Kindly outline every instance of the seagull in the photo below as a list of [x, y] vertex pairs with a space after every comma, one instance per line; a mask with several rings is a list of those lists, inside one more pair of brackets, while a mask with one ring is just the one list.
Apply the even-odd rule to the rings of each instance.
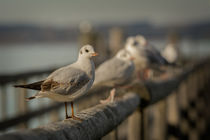
[[143, 36], [139, 35], [138, 35], [134, 37], [128, 37], [128, 38], [125, 45], [125, 49], [130, 52], [131, 55], [135, 58], [134, 60], [135, 68], [137, 72], [142, 71], [144, 71], [144, 76], [148, 77], [148, 68], [156, 69], [159, 70], [159, 66], [164, 65], [168, 65], [169, 63], [166, 59], [162, 57], [160, 53], [155, 47], [148, 43], [148, 42]]
[[103, 103], [112, 102], [114, 101], [115, 91], [116, 91], [115, 87], [124, 86], [126, 84], [130, 81], [135, 68], [134, 66], [133, 59], [130, 54], [129, 52], [124, 49], [122, 49], [118, 51], [118, 52], [115, 56], [101, 64], [96, 70], [96, 78], [94, 84], [95, 85], [101, 85], [110, 87], [114, 87], [111, 91], [110, 94], [110, 96], [106, 99], [108, 100], [102, 100], [99, 102]]
[[161, 54], [168, 62], [172, 63], [176, 63], [178, 59], [178, 51], [176, 45], [173, 43], [169, 43], [164, 49], [161, 53]]
[[[65, 102], [65, 107], [66, 119], [71, 118], [75, 119], [76, 120], [82, 120], [74, 116], [73, 101], [77, 98], [85, 94], [91, 87], [94, 81], [95, 77], [95, 66], [92, 57], [98, 55], [94, 50], [92, 46], [88, 45], [85, 45], [80, 49], [78, 58], [76, 62], [58, 69], [52, 73], [44, 80], [36, 82], [31, 84], [23, 85], [15, 85], [14, 87], [24, 88], [36, 90], [40, 91], [34, 96], [25, 99], [29, 101], [33, 99], [40, 98], [49, 98], [55, 101], [61, 102]], [[67, 102], [71, 102], [72, 116], [68, 116], [67, 107]]]
[[136, 39], [139, 43], [141, 47], [142, 45], [146, 51], [146, 53], [149, 58], [151, 62], [151, 63], [155, 64], [164, 65], [168, 65], [170, 64], [161, 54], [159, 50], [155, 48], [152, 44], [149, 43], [147, 39], [143, 36], [142, 35], [138, 35], [137, 34]]

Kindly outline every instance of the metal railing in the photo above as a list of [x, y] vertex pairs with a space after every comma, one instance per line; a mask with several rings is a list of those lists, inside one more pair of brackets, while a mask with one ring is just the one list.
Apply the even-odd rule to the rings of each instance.
[[[105, 105], [97, 105], [100, 99], [105, 98], [110, 88], [104, 87], [94, 87], [84, 96], [77, 100], [78, 105], [78, 110], [83, 110], [77, 114], [84, 121], [75, 121], [71, 119], [49, 124], [35, 129], [30, 129], [1, 135], [0, 139], [77, 139], [98, 139], [102, 137], [105, 139], [110, 139], [110, 137], [117, 139], [125, 138], [133, 140], [138, 139], [163, 139], [167, 139], [172, 136], [183, 139], [187, 137], [190, 139], [192, 137], [200, 137], [204, 132], [206, 126], [199, 126], [198, 122], [201, 120], [206, 124], [209, 118], [205, 115], [198, 115], [200, 110], [205, 110], [205, 103], [202, 107], [202, 102], [208, 94], [199, 93], [205, 89], [209, 90], [208, 86], [210, 77], [209, 67], [210, 68], [209, 60], [205, 60], [191, 67], [185, 68], [182, 73], [181, 73], [176, 76], [166, 80], [160, 81], [149, 81], [145, 83], [141, 83], [137, 81], [132, 83], [130, 88], [126, 89], [119, 89], [117, 94], [124, 97], [120, 99], [116, 99], [116, 102]], [[57, 104], [37, 111], [27, 112], [17, 117], [9, 119], [0, 123], [0, 129], [4, 129], [9, 127], [29, 120], [44, 113], [48, 113], [53, 110], [58, 109], [63, 104]], [[192, 123], [197, 126], [191, 127]], [[132, 115], [128, 118], [131, 113]]]

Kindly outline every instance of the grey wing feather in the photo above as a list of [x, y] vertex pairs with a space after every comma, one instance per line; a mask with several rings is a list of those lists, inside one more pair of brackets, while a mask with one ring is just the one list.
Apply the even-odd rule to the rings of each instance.
[[134, 67], [130, 67], [130, 65], [125, 63], [125, 62], [116, 58], [113, 58], [109, 60], [100, 65], [96, 71], [96, 77], [94, 85], [95, 84], [102, 84], [106, 83], [117, 84], [122, 83], [127, 79], [127, 75], [128, 77], [133, 73]]
[[145, 48], [147, 48], [145, 52], [146, 52], [146, 54], [149, 59], [151, 63], [165, 65], [163, 64], [168, 64], [167, 60], [163, 58], [158, 50], [153, 46], [150, 45]]
[[52, 80], [55, 82], [59, 83], [58, 84], [50, 89], [52, 91], [58, 94], [67, 95], [75, 93], [77, 91], [85, 85], [90, 81], [90, 77], [83, 71], [79, 69], [72, 67], [64, 67], [60, 69], [59, 69], [51, 74], [47, 79]]

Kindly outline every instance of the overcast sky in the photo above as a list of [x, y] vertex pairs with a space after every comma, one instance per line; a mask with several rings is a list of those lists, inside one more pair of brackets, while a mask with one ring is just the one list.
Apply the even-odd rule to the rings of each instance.
[[78, 24], [79, 22], [88, 20], [93, 23], [111, 23], [115, 22], [123, 23], [127, 23], [135, 21], [148, 21], [154, 23], [158, 25], [173, 24], [181, 24], [197, 22], [201, 21], [210, 20], [210, 0], [0, 0], [0, 23], [25, 23], [47, 25], [66, 26]]

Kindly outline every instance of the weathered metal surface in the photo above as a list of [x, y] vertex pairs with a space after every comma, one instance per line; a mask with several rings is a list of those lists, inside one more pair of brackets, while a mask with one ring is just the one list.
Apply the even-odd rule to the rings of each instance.
[[[138, 93], [140, 96], [142, 100], [141, 101], [141, 107], [144, 107], [155, 103], [171, 94], [173, 90], [177, 90], [177, 88], [183, 80], [185, 80], [191, 73], [196, 71], [196, 70], [201, 68], [205, 66], [206, 63], [202, 62], [204, 63], [200, 63], [193, 67], [190, 67], [184, 71], [184, 72], [177, 76], [163, 81], [149, 81], [145, 83], [140, 82], [135, 80], [132, 84], [131, 82], [130, 88], [125, 89], [121, 88], [123, 89], [118, 88], [117, 95], [117, 96], [121, 96], [127, 93], [127, 92], [131, 92]], [[111, 88], [107, 87], [93, 87], [89, 92], [80, 98], [75, 102], [79, 104], [79, 110], [93, 106], [99, 103], [99, 99], [100, 100], [107, 97], [108, 95], [109, 94], [105, 94], [109, 92]], [[0, 130], [5, 129], [11, 126], [30, 119], [42, 114], [46, 113], [52, 110], [54, 109], [52, 107], [48, 107], [44, 109], [46, 112], [41, 111], [29, 112], [27, 114], [23, 114], [20, 116], [6, 120], [6, 121], [0, 123]], [[55, 109], [62, 107], [62, 104], [60, 104], [54, 108]], [[145, 102], [142, 101], [147, 101]]]
[[[206, 75], [205, 73], [204, 81], [208, 75], [209, 71], [208, 73], [209, 62], [207, 60], [195, 65], [187, 68], [180, 74], [164, 81], [149, 81], [145, 83], [142, 83], [138, 81], [136, 82], [131, 83], [131, 87], [127, 89], [120, 89], [120, 87], [117, 91], [117, 96], [121, 96], [127, 93], [128, 92], [132, 92], [137, 93], [140, 95], [141, 99], [141, 107], [144, 107], [157, 102], [162, 99], [171, 94], [173, 90], [177, 90], [177, 88], [180, 84], [182, 82], [188, 78], [188, 76], [196, 73], [200, 70], [206, 70]], [[100, 100], [108, 96], [107, 92], [109, 92], [111, 88], [105, 87], [93, 87], [87, 94], [76, 101], [79, 105], [79, 110], [93, 106], [99, 103], [99, 99]], [[62, 104], [58, 104], [60, 105], [55, 105], [53, 109], [53, 107], [49, 107], [39, 110], [41, 111], [28, 112], [19, 116], [0, 122], [0, 130], [5, 129], [11, 126], [13, 126], [19, 123], [27, 121], [30, 119], [58, 108], [62, 107]], [[142, 102], [145, 101], [147, 102]]]
[[123, 97], [123, 98], [113, 103], [105, 104], [100, 104], [91, 108], [84, 110], [76, 115], [84, 121], [80, 122], [82, 121], [77, 121], [70, 119], [59, 122], [54, 123], [38, 128], [30, 130], [21, 131], [5, 134], [0, 135], [0, 139], [5, 140], [61, 140], [79, 139], [77, 140], [89, 139], [91, 140], [98, 139], [105, 135], [112, 130], [128, 117], [128, 116], [134, 112], [140, 103], [140, 99], [138, 95], [136, 94], [128, 94], [124, 96]]

